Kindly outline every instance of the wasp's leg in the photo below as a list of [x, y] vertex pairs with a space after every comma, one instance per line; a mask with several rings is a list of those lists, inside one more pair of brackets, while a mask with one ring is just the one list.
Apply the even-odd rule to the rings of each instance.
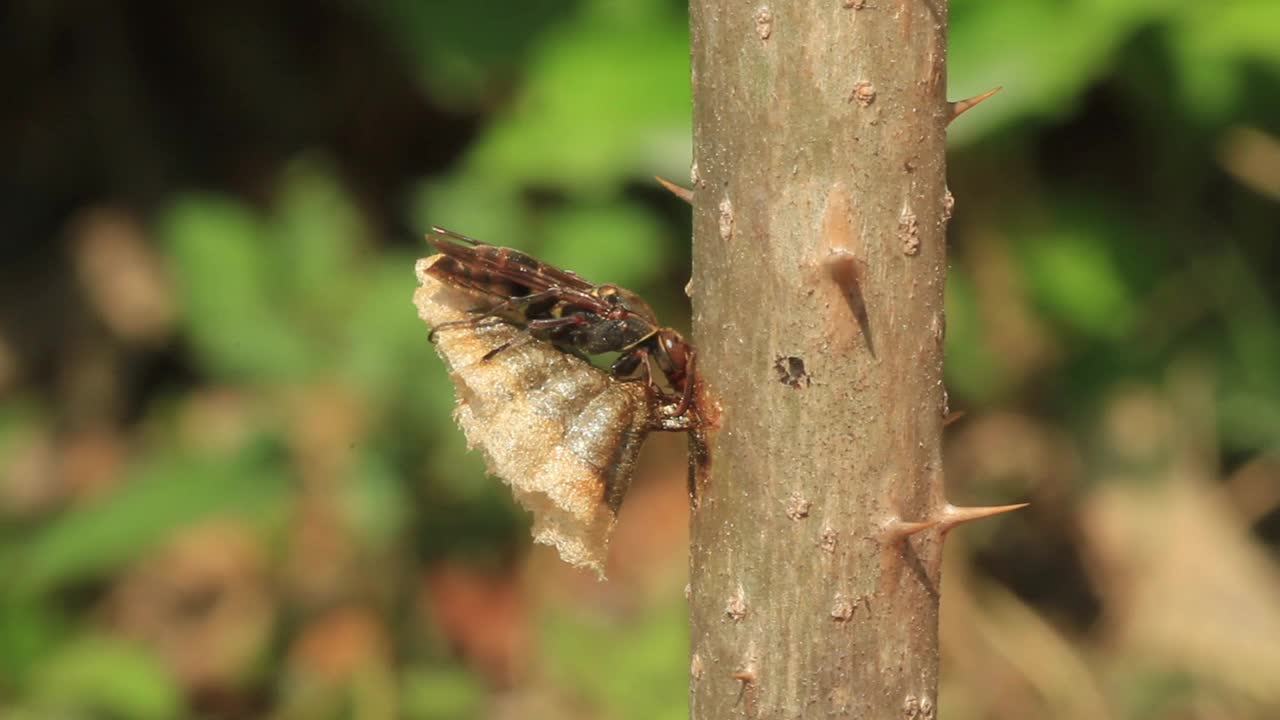
[[428, 342], [435, 343], [435, 337], [439, 331], [444, 330], [465, 327], [472, 328], [484, 325], [511, 324], [505, 320], [487, 315], [482, 315], [477, 317], [463, 320], [451, 321], [436, 325], [431, 328], [428, 335]]
[[587, 363], [591, 363], [590, 356], [579, 347], [574, 336], [575, 332], [590, 322], [584, 314], [574, 313], [570, 315], [558, 318], [548, 318], [533, 320], [528, 323], [528, 328], [531, 334], [550, 343], [560, 351], [573, 356]]
[[434, 326], [429, 332], [428, 341], [433, 342], [436, 334], [440, 329], [467, 327], [473, 328], [479, 326], [489, 319], [496, 317], [502, 322], [510, 322], [500, 318], [499, 313], [505, 310], [561, 297], [558, 289], [551, 289], [533, 294], [510, 298], [490, 308], [471, 311], [478, 314], [474, 317], [462, 320], [451, 321]]
[[531, 341], [534, 339], [529, 333], [521, 331], [501, 344], [485, 353], [480, 360], [483, 362], [491, 359], [502, 351], [523, 343]]
[[487, 361], [502, 351], [511, 347], [520, 342], [538, 338], [534, 331], [551, 331], [558, 328], [581, 324], [586, 321], [575, 315], [563, 318], [531, 320], [527, 324], [524, 331], [509, 339], [500, 345], [490, 350], [482, 357], [482, 361]]
[[[655, 383], [647, 349], [642, 347], [635, 347], [621, 354], [611, 366], [611, 375], [618, 379], [628, 381], [643, 381], [648, 389], [654, 394], [662, 398], [665, 394]], [[636, 372], [643, 367], [643, 371], [639, 376]]]
[[686, 363], [681, 398], [671, 417], [679, 417], [684, 416], [691, 406], [693, 398], [693, 393], [696, 377], [696, 350], [689, 345]]
[[643, 365], [646, 369], [646, 381], [652, 384], [651, 372], [648, 367], [648, 352], [645, 348], [636, 347], [620, 355], [611, 366], [611, 374], [615, 377], [621, 379], [629, 379]]
[[[611, 366], [611, 373], [613, 377], [625, 381], [643, 382], [651, 395], [661, 403], [666, 404], [677, 402], [676, 397], [659, 386], [654, 377], [652, 365], [649, 361], [650, 354], [647, 348], [637, 347], [621, 355]], [[636, 376], [636, 371], [643, 367], [643, 372]], [[673, 417], [684, 413], [676, 413]]]

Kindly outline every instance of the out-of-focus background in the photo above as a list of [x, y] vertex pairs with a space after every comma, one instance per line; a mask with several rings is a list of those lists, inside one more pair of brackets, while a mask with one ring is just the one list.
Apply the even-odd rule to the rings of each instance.
[[[608, 584], [571, 570], [528, 541], [527, 518], [466, 449], [450, 418], [452, 391], [410, 303], [423, 230], [438, 223], [641, 291], [673, 325], [686, 328], [689, 210], [654, 185], [653, 174], [686, 179], [690, 157], [687, 9], [675, 0], [604, 0], [137, 3], [12, 2], [0, 11], [0, 513], [0, 714], [7, 718], [674, 719], [684, 717], [688, 669], [684, 598], [687, 512], [682, 439], [652, 439], [613, 542]], [[951, 405], [969, 413], [949, 429], [947, 464], [953, 501], [1033, 502], [1030, 509], [953, 533], [944, 586], [942, 707], [950, 718], [1277, 718], [1280, 709], [1280, 4], [1273, 0], [954, 0], [950, 44], [951, 97], [962, 98], [1001, 84], [1006, 90], [952, 125], [950, 184], [957, 201], [951, 236], [947, 352]]]

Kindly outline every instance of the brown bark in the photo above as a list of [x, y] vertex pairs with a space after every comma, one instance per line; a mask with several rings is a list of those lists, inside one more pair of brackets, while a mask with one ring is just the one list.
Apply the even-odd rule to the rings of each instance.
[[955, 519], [942, 495], [941, 438], [946, 401], [942, 378], [945, 187], [944, 137], [951, 110], [945, 98], [945, 1], [941, 0], [760, 0], [693, 0], [691, 10], [695, 138], [693, 308], [705, 405], [719, 425], [706, 433], [710, 460], [699, 484], [692, 524], [690, 705], [692, 718], [932, 717], [936, 703], [940, 537]]

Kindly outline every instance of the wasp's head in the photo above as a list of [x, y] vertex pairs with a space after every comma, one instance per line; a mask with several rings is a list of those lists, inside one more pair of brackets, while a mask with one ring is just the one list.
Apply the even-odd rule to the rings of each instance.
[[682, 389], [686, 378], [691, 348], [679, 333], [669, 328], [662, 328], [657, 331], [656, 338], [657, 352], [655, 358], [660, 368], [670, 381], [673, 386]]

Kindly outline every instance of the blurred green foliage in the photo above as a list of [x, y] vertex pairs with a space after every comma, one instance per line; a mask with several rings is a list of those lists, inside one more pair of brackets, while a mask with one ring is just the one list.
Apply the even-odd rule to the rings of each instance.
[[[82, 117], [128, 118], [150, 83], [166, 88], [150, 113], [195, 123], [169, 150], [195, 168], [155, 191], [159, 160], [139, 123], [104, 122], [139, 163], [114, 163], [97, 192], [82, 191], [85, 142], [36, 144], [14, 166], [46, 189], [4, 200], [17, 230], [59, 217], [15, 251], [7, 287], [34, 266], [75, 265], [96, 239], [67, 219], [84, 207], [113, 205], [143, 219], [140, 246], [157, 259], [175, 316], [156, 341], [111, 327], [111, 302], [82, 289], [87, 271], [63, 269], [69, 299], [32, 310], [10, 294], [0, 328], [0, 715], [17, 718], [410, 717], [683, 718], [687, 643], [680, 580], [632, 580], [618, 596], [545, 597], [548, 581], [522, 575], [526, 522], [451, 426], [452, 390], [410, 305], [420, 233], [432, 224], [529, 250], [584, 275], [636, 288], [680, 326], [687, 261], [687, 212], [652, 186], [651, 176], [684, 177], [690, 160], [687, 12], [674, 1], [380, 2], [316, 6], [339, 63], [372, 55], [373, 70], [344, 82], [279, 11], [234, 5], [181, 30], [150, 26], [146, 15], [102, 8], [113, 21], [63, 8], [18, 17], [30, 60], [52, 50], [39, 39], [99, 29], [119, 43], [75, 59], [89, 79], [109, 75], [120, 95], [90, 94]], [[1091, 486], [1104, 483], [1109, 455], [1092, 453], [1114, 400], [1134, 385], [1164, 387], [1186, 367], [1207, 368], [1212, 396], [1203, 445], [1223, 472], [1280, 452], [1280, 330], [1276, 277], [1280, 167], [1280, 4], [1267, 0], [1199, 4], [1162, 0], [956, 0], [951, 7], [950, 74], [954, 98], [1002, 84], [1006, 90], [953, 125], [951, 185], [958, 200], [948, 291], [948, 383], [954, 408], [1020, 418], [1045, 436], [1066, 437], [1078, 467], [960, 470], [965, 492], [1021, 495], [1068, 476], [1044, 498], [1065, 522], [1022, 531], [1026, 556], [981, 549], [992, 574], [1060, 626], [1090, 663], [1109, 662], [1086, 638], [1108, 596], [1076, 602]], [[1192, 709], [1231, 707], [1236, 717], [1265, 717], [1275, 696], [1247, 699], [1212, 674], [1147, 661], [1105, 693], [1116, 718], [1213, 717]], [[251, 80], [254, 115], [223, 107], [206, 126], [188, 93], [203, 78], [212, 94]], [[221, 133], [279, 114], [279, 125], [221, 161], [206, 159], [235, 145]], [[1275, 557], [1280, 541], [1274, 506], [1242, 526]], [[325, 103], [330, 78], [342, 103], [358, 97], [387, 113], [361, 125], [359, 110]], [[74, 106], [75, 84], [49, 79], [50, 107]], [[61, 197], [62, 213], [20, 212], [24, 197]], [[397, 121], [389, 108], [428, 108], [429, 128]], [[429, 149], [396, 165], [402, 147], [425, 138]], [[956, 711], [956, 717], [1015, 717], [1005, 710]], [[251, 40], [231, 42], [226, 27], [256, 27]], [[381, 171], [352, 147], [408, 170]], [[438, 568], [468, 567], [460, 582]]]

